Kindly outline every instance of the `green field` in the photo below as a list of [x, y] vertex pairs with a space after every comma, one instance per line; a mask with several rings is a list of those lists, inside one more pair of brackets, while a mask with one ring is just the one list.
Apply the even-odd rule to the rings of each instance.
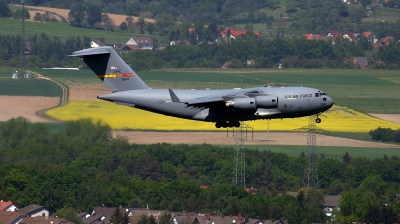
[[22, 78], [16, 79], [12, 79], [12, 75], [16, 68], [10, 68], [0, 67], [0, 95], [25, 96], [40, 96], [57, 97], [61, 97], [62, 91], [60, 87], [54, 83], [46, 80], [33, 78], [31, 79], [26, 79]]
[[[347, 151], [351, 157], [355, 158], [360, 157], [364, 157], [370, 159], [381, 158], [385, 155], [389, 157], [394, 156], [400, 156], [400, 149], [380, 148], [364, 148], [344, 147], [322, 146], [316, 146], [316, 154], [323, 154], [327, 157], [335, 158], [341, 160]], [[307, 152], [307, 146], [277, 146], [245, 146], [245, 148], [250, 149], [269, 150], [273, 152], [278, 152], [286, 154], [290, 156], [297, 156], [301, 155], [301, 152]]]
[[[305, 86], [320, 89], [324, 91], [335, 100], [335, 104], [348, 107], [364, 113], [387, 113], [400, 114], [400, 101], [399, 97], [400, 89], [400, 76], [398, 71], [392, 70], [363, 70], [353, 69], [349, 70], [329, 69], [313, 69], [311, 70], [303, 69], [215, 69], [211, 70], [207, 69], [170, 69], [168, 70], [161, 70], [141, 71], [137, 72], [141, 77], [150, 87], [157, 88], [166, 88], [203, 89], [207, 88], [216, 89], [231, 88], [240, 87], [241, 83], [243, 88], [250, 87], [267, 85], [276, 86]], [[93, 84], [99, 84], [101, 81], [95, 76], [93, 72], [88, 70], [76, 71], [31, 69], [69, 85], [76, 83]]]
[[[25, 34], [27, 37], [44, 33], [52, 37], [57, 36], [62, 39], [68, 37], [85, 36], [89, 36], [91, 40], [96, 39], [103, 38], [107, 44], [124, 44], [133, 36], [139, 36], [139, 34], [124, 32], [118, 30], [114, 31], [100, 30], [79, 28], [73, 27], [66, 23], [59, 22], [55, 23], [50, 22], [48, 23], [31, 22], [27, 21], [25, 24]], [[12, 35], [16, 35], [21, 34], [21, 30], [22, 24], [20, 20], [8, 19], [0, 18], [0, 25], [3, 35], [7, 34]]]

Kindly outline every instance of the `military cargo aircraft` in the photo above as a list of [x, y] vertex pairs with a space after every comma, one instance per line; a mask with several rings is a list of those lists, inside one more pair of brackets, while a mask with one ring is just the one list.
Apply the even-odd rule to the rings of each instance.
[[99, 96], [96, 98], [152, 112], [175, 117], [194, 120], [210, 122], [214, 122], [217, 128], [236, 127], [240, 127], [240, 122], [245, 121], [261, 119], [292, 118], [305, 116], [316, 115], [316, 122], [320, 124], [321, 120], [318, 115], [331, 108], [334, 103], [332, 99], [323, 92], [317, 89], [304, 87], [274, 87], [266, 86], [242, 89], [242, 88], [219, 90], [191, 90], [169, 89], [153, 89], [146, 85], [144, 81], [129, 67], [112, 47], [106, 46], [94, 48], [86, 49], [74, 52], [71, 56], [80, 57], [110, 89], [112, 93]]

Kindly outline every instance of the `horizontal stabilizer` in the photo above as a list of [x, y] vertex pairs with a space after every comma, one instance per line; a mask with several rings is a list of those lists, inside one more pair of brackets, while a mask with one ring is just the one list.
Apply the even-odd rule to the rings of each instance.
[[73, 52], [73, 54], [68, 56], [76, 57], [92, 55], [106, 54], [110, 54], [110, 51], [106, 48], [88, 48], [90, 49], [86, 49], [78, 51]]

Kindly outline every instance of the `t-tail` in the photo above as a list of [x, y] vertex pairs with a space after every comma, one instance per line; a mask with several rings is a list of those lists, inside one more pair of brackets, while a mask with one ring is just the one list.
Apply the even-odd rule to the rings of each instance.
[[84, 58], [82, 59], [104, 83], [114, 92], [131, 90], [146, 89], [150, 89], [143, 81], [124, 61], [112, 47], [108, 46], [86, 49], [74, 52], [71, 56]]

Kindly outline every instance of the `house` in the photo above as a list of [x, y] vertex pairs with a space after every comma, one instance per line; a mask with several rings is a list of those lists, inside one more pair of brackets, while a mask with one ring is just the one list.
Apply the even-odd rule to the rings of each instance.
[[257, 194], [258, 190], [258, 188], [254, 188], [252, 187], [250, 188], [245, 188], [245, 191], [252, 193], [253, 195]]
[[191, 45], [189, 41], [178, 40], [174, 40], [170, 42], [170, 46], [173, 46], [181, 44], [190, 45]]
[[210, 214], [207, 214], [202, 216], [198, 216], [197, 218], [200, 224], [251, 224], [288, 224], [287, 220], [268, 220], [254, 219], [243, 217], [239, 213], [238, 216], [210, 216]]
[[384, 38], [383, 37], [380, 41], [380, 44], [383, 46], [389, 46], [390, 43], [388, 42], [394, 39], [394, 37], [392, 36], [388, 36]]
[[[2, 200], [0, 202], [0, 211], [9, 211], [14, 212], [19, 209], [18, 208], [12, 201], [6, 201], [6, 202]], [[17, 71], [16, 73], [13, 73], [16, 74], [17, 77], [18, 75]], [[14, 75], [13, 76], [14, 79]]]
[[43, 206], [35, 205], [31, 205], [27, 206], [18, 210], [19, 212], [24, 213], [31, 217], [35, 217], [40, 216], [49, 217], [50, 215], [50, 213], [48, 209]]
[[191, 216], [189, 215], [185, 216], [181, 216], [177, 215], [179, 216], [175, 216], [172, 218], [172, 222], [175, 224], [200, 224], [198, 218], [195, 216]]
[[356, 42], [357, 40], [357, 38], [352, 32], [348, 31], [344, 33], [343, 36], [344, 39], [347, 39], [353, 42]]
[[253, 60], [247, 60], [246, 65], [249, 66], [254, 66], [255, 65], [255, 61]]
[[4, 211], [0, 211], [0, 223], [3, 224], [19, 224], [22, 220], [26, 218], [28, 216], [24, 213], [18, 212]]
[[[89, 216], [83, 220], [82, 221], [83, 224], [91, 224], [106, 223], [110, 223], [103, 220], [107, 217], [101, 214], [93, 214]], [[111, 217], [110, 215], [109, 218]]]
[[228, 61], [224, 63], [222, 67], [224, 69], [229, 67], [230, 62]]
[[114, 50], [119, 51], [130, 51], [139, 50], [139, 47], [136, 45], [114, 45]]
[[152, 50], [153, 48], [153, 40], [152, 42], [151, 38], [145, 37], [132, 37], [125, 45], [129, 46], [132, 45], [137, 46], [139, 50], [145, 49]]
[[30, 41], [26, 41], [25, 43], [25, 47], [24, 52], [26, 57], [29, 57], [31, 54], [31, 42]]
[[303, 36], [308, 40], [320, 40], [321, 38], [321, 36], [320, 35], [310, 34], [304, 34]]
[[341, 35], [340, 31], [335, 30], [332, 30], [328, 31], [325, 35], [325, 37], [337, 37], [341, 36]]
[[355, 67], [360, 67], [358, 68], [364, 69], [368, 67], [368, 62], [367, 57], [354, 57], [353, 59], [353, 63]]
[[63, 218], [51, 217], [35, 216], [37, 217], [28, 217], [24, 219], [19, 223], [21, 224], [75, 224], [72, 222], [70, 222]]
[[92, 48], [97, 47], [106, 46], [104, 43], [99, 40], [94, 40], [90, 42]]
[[324, 196], [324, 211], [327, 216], [331, 218], [332, 218], [333, 211], [336, 209], [338, 209], [339, 202], [342, 196], [340, 195], [326, 195], [328, 196]]
[[256, 31], [254, 31], [254, 34], [259, 37], [263, 35], [259, 32], [257, 31]]
[[378, 40], [375, 35], [371, 32], [364, 32], [360, 34], [365, 37], [370, 42], [377, 43], [378, 41]]

